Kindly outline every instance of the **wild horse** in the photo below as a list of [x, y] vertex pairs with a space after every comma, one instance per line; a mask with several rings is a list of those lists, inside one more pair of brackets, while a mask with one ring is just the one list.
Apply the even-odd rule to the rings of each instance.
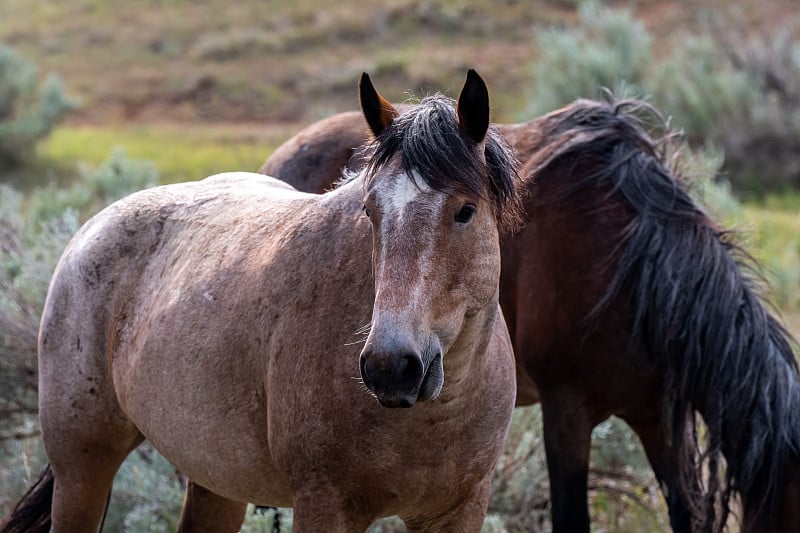
[[[742, 501], [745, 531], [800, 531], [800, 401], [797, 368], [787, 334], [759, 300], [751, 260], [719, 226], [690, 198], [682, 181], [668, 169], [658, 145], [639, 118], [656, 111], [638, 102], [603, 103], [581, 100], [548, 115], [524, 123], [498, 126], [523, 162], [526, 187], [524, 228], [502, 241], [501, 305], [507, 321], [517, 360], [518, 406], [542, 401], [554, 531], [588, 531], [587, 480], [591, 428], [614, 413], [627, 421], [640, 437], [669, 506], [671, 525], [675, 531], [720, 531], [727, 519], [732, 495]], [[359, 168], [364, 162], [359, 147], [369, 141], [369, 131], [357, 113], [342, 113], [310, 126], [278, 148], [260, 170], [307, 190], [325, 190], [339, 178], [333, 167]], [[708, 426], [705, 455], [699, 458], [692, 414], [700, 413]], [[322, 159], [329, 165], [312, 167], [313, 162]]]
[[3, 531], [47, 530], [50, 524], [56, 533], [97, 529], [115, 473], [125, 456], [146, 438], [189, 479], [179, 531], [239, 531], [247, 502], [295, 508], [294, 531], [359, 531], [381, 516], [399, 514], [412, 531], [479, 531], [486, 511], [492, 470], [507, 435], [516, 392], [512, 346], [497, 302], [500, 268], [499, 231], [515, 217], [517, 169], [511, 150], [489, 124], [488, 90], [478, 75], [470, 71], [455, 109], [452, 100], [435, 95], [402, 115], [385, 105], [365, 74], [359, 84], [363, 113], [379, 140], [366, 168], [345, 185], [326, 195], [305, 194], [273, 178], [247, 173], [220, 174], [202, 181], [148, 189], [115, 203], [88, 222], [70, 243], [53, 276], [42, 319], [39, 346], [41, 428], [50, 466], [7, 521]]

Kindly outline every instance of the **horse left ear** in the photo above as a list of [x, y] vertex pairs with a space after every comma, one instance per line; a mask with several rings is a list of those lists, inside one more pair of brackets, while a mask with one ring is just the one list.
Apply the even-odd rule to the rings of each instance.
[[359, 84], [359, 92], [361, 108], [365, 118], [373, 134], [377, 137], [387, 128], [390, 126], [394, 119], [399, 114], [395, 108], [385, 99], [380, 95], [374, 87], [367, 73], [363, 71]]
[[479, 143], [483, 141], [489, 126], [489, 101], [488, 90], [485, 83], [475, 70], [469, 68], [465, 83], [458, 100], [457, 111], [460, 126], [474, 142]]

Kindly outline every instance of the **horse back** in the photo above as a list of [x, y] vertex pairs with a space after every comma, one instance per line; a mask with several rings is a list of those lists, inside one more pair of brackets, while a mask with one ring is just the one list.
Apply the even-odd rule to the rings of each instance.
[[[182, 254], [188, 248], [215, 247], [217, 242], [229, 240], [236, 234], [248, 231], [240, 228], [249, 217], [263, 216], [252, 195], [305, 196], [279, 180], [255, 174], [234, 174], [214, 176], [203, 181], [159, 187], [138, 192], [112, 204], [89, 220], [70, 241], [55, 269], [46, 299], [40, 331], [40, 351], [48, 353], [49, 338], [60, 327], [84, 326], [88, 329], [104, 329], [112, 318], [124, 317], [125, 300], [131, 300], [133, 288], [142, 286], [144, 273], [165, 256]], [[87, 320], [70, 323], [65, 317], [72, 313]], [[290, 211], [290, 207], [285, 206], [272, 212]]]
[[[276, 149], [259, 168], [258, 173], [273, 176], [290, 184], [302, 191], [320, 193], [331, 190], [341, 178], [343, 170], [357, 170], [363, 167], [366, 162], [363, 149], [371, 141], [371, 134], [362, 113], [354, 111], [335, 114], [308, 126]], [[394, 107], [401, 113], [411, 108], [409, 104], [395, 104]]]

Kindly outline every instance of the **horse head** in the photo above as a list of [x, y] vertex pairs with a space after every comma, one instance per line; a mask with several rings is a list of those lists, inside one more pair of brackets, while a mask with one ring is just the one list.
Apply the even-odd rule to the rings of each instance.
[[[366, 168], [364, 211], [372, 224], [375, 297], [370, 333], [359, 359], [363, 381], [385, 407], [409, 407], [416, 402], [434, 399], [440, 394], [444, 381], [444, 357], [457, 340], [463, 341], [473, 328], [492, 328], [496, 311], [500, 261], [498, 229], [506, 222], [515, 198], [516, 161], [507, 145], [489, 125], [489, 100], [486, 85], [474, 71], [470, 70], [455, 108], [451, 100], [439, 95], [425, 98], [419, 105], [401, 114], [376, 91], [365, 73], [359, 85], [362, 111], [375, 138], [372, 154]], [[479, 314], [483, 320], [470, 321]]]

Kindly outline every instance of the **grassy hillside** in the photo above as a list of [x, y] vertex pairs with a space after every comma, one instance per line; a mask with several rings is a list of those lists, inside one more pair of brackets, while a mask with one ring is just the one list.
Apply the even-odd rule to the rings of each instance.
[[219, 172], [234, 170], [256, 170], [274, 147], [293, 134], [294, 129], [286, 125], [253, 126], [249, 125], [221, 124], [199, 128], [188, 128], [184, 125], [176, 123], [151, 125], [143, 124], [102, 126], [94, 125], [68, 126], [57, 129], [51, 137], [40, 145], [39, 153], [48, 160], [64, 162], [81, 161], [89, 165], [96, 165], [102, 162], [114, 148], [120, 148], [130, 157], [152, 161], [159, 170], [162, 184], [198, 179]]
[[[461, 83], [466, 67], [476, 67], [489, 82], [497, 121], [516, 121], [524, 116], [532, 63], [538, 54], [535, 36], [541, 28], [575, 24], [577, 0], [392, 0], [378, 3], [370, 0], [233, 2], [221, 0], [146, 0], [135, 2], [110, 2], [99, 0], [72, 0], [54, 1], [4, 0], [0, 5], [0, 41], [13, 46], [47, 71], [57, 71], [65, 78], [68, 89], [83, 101], [83, 108], [71, 121], [101, 124], [123, 121], [233, 122], [309, 121], [355, 105], [355, 82], [362, 69], [371, 72], [385, 93], [399, 99], [404, 92], [452, 91]], [[653, 32], [656, 52], [667, 54], [677, 33], [701, 31], [708, 16], [737, 11], [753, 31], [767, 31], [795, 11], [793, 0], [743, 0], [733, 3], [722, 0], [642, 0], [607, 3], [614, 6], [627, 7]]]

